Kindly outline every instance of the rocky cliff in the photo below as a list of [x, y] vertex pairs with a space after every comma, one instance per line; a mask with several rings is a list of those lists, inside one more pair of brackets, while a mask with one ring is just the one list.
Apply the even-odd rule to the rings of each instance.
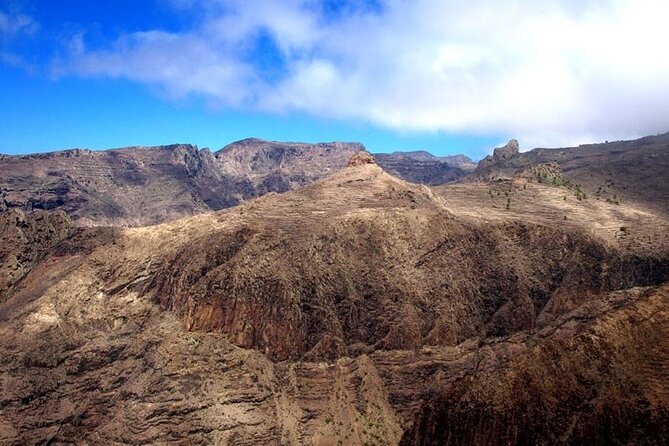
[[44, 154], [17, 156], [3, 156], [0, 160], [0, 209], [14, 208], [26, 211], [61, 209], [81, 225], [141, 226], [228, 207], [268, 192], [284, 192], [311, 182], [342, 168], [353, 153], [364, 150], [362, 145], [338, 143], [310, 145], [305, 144], [274, 143], [258, 140], [245, 140], [233, 144], [215, 153], [189, 145], [178, 145], [154, 147], [136, 147], [98, 152], [78, 149]]
[[[594, 408], [628, 408], [621, 412], [629, 420], [649, 419], [639, 434], [661, 442], [667, 358], [659, 354], [653, 363], [646, 354], [632, 355], [638, 339], [655, 339], [663, 330], [656, 322], [664, 318], [662, 305], [642, 310], [645, 301], [669, 279], [667, 222], [628, 204], [566, 200], [547, 184], [459, 184], [435, 190], [394, 178], [357, 151], [349, 166], [319, 182], [284, 194], [268, 194], [228, 209], [146, 227], [104, 233], [98, 229], [68, 235], [36, 263], [0, 304], [0, 442], [121, 444], [169, 442], [174, 444], [396, 444], [406, 431], [405, 441], [429, 441], [443, 419], [463, 426], [459, 438], [465, 443], [492, 425], [492, 433], [506, 432], [496, 424], [511, 420], [526, 434], [507, 438], [554, 438], [535, 435], [533, 425], [523, 418], [524, 403], [533, 396], [550, 398], [531, 417], [562, 423]], [[596, 375], [561, 401], [561, 387], [541, 384], [554, 361], [574, 349], [562, 372], [566, 384]], [[467, 418], [467, 403], [505, 383], [489, 418], [482, 405]], [[614, 329], [588, 332], [617, 309], [630, 309], [629, 324], [612, 320], [610, 327], [622, 327], [620, 340], [611, 340]], [[498, 191], [526, 205], [493, 208]], [[605, 418], [594, 418], [599, 433], [618, 435]], [[626, 380], [630, 364], [639, 364], [642, 377]], [[432, 411], [453, 400], [455, 416]], [[562, 210], [581, 211], [584, 219], [562, 219]], [[613, 235], [607, 227], [591, 223], [612, 219], [619, 228]], [[518, 372], [534, 379], [519, 393]], [[621, 403], [599, 407], [621, 389]], [[658, 326], [661, 332], [636, 333], [630, 328]], [[592, 348], [580, 348], [587, 339], [602, 339]], [[569, 364], [593, 365], [594, 369], [570, 369]], [[644, 244], [629, 244], [629, 237], [642, 237]], [[541, 368], [525, 370], [527, 364], [546, 364]]]
[[[482, 367], [474, 373], [457, 381], [423, 407], [410, 430], [403, 436], [402, 445], [480, 445], [631, 444], [665, 444], [669, 439], [669, 393], [666, 385], [669, 380], [669, 290], [666, 286], [656, 290], [637, 290], [638, 299], [616, 296], [609, 301], [610, 308], [592, 320], [579, 324], [565, 318], [557, 330], [541, 332], [536, 336], [525, 341], [521, 353], [497, 367]], [[581, 317], [593, 314], [593, 303], [587, 312], [581, 309]]]
[[[25, 211], [61, 209], [79, 225], [142, 226], [229, 207], [270, 192], [285, 192], [314, 182], [343, 168], [352, 155], [366, 149], [359, 143], [328, 143], [312, 144], [273, 142], [257, 139], [247, 139], [233, 143], [214, 153], [191, 145], [177, 145], [153, 147], [134, 147], [104, 151], [77, 149], [51, 153], [19, 156], [0, 155], [0, 209], [19, 209]], [[382, 154], [375, 157], [395, 173], [414, 182], [438, 184], [460, 178], [465, 172], [454, 164], [462, 163], [430, 156], [404, 156], [390, 155], [387, 159]]]
[[373, 155], [376, 161], [385, 171], [411, 182], [430, 185], [437, 185], [456, 181], [475, 169], [476, 164], [470, 159], [463, 155], [437, 157], [423, 151], [416, 151], [412, 152], [396, 152], [389, 154], [378, 153]]

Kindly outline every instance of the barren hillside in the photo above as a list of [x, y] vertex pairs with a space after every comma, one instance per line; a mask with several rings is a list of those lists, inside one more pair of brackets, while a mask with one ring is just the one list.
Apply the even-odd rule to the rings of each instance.
[[64, 211], [80, 225], [138, 226], [157, 223], [204, 212], [229, 207], [271, 191], [282, 192], [310, 183], [343, 167], [352, 154], [364, 149], [361, 145], [335, 143], [318, 145], [273, 143], [257, 140], [245, 140], [231, 145], [215, 153], [189, 145], [180, 145], [153, 147], [134, 147], [107, 151], [73, 150], [43, 154], [16, 156], [0, 155], [0, 209], [17, 208], [25, 211], [59, 209]]
[[664, 214], [666, 219], [669, 203], [669, 133], [627, 141], [621, 141], [584, 145], [577, 147], [553, 149], [536, 149], [518, 154], [516, 142], [495, 150], [494, 154], [481, 161], [472, 177], [477, 180], [511, 179], [517, 171], [533, 166], [554, 162], [560, 166], [566, 178], [582, 187], [588, 195], [606, 201], [622, 203], [626, 202]]
[[[669, 248], [665, 219], [630, 205], [562, 197], [571, 189], [538, 183], [450, 186], [437, 191], [392, 177], [362, 153], [346, 168], [313, 185], [283, 194], [269, 194], [229, 209], [153, 226], [106, 233], [85, 231], [66, 237], [11, 289], [0, 300], [0, 336], [3, 340], [0, 367], [0, 442], [11, 444], [46, 442], [218, 444], [395, 444], [431, 397], [459, 388], [467, 377], [490, 373], [524, 355], [541, 354], [540, 346], [556, 332], [570, 338], [620, 306], [635, 308], [649, 295], [637, 287], [656, 287], [669, 280]], [[648, 380], [663, 384], [667, 376], [657, 373], [667, 361], [661, 358], [658, 368], [648, 368]], [[611, 224], [628, 227], [625, 237], [612, 232]], [[630, 406], [631, 414], [643, 417], [645, 405]], [[667, 407], [666, 395], [658, 393], [657, 407]], [[507, 211], [503, 192], [514, 198]], [[643, 244], [628, 241], [643, 234]], [[557, 402], [560, 411], [576, 410]], [[635, 359], [620, 355], [621, 365]], [[607, 396], [608, 387], [595, 383]]]
[[[153, 147], [134, 147], [104, 151], [78, 149], [42, 154], [15, 156], [0, 155], [0, 210], [17, 209], [24, 211], [61, 209], [80, 226], [143, 226], [230, 207], [270, 192], [284, 192], [310, 184], [343, 168], [352, 155], [366, 149], [359, 143], [327, 143], [313, 144], [274, 142], [251, 138], [233, 143], [214, 153], [189, 145], [177, 145]], [[380, 162], [394, 173], [411, 181], [428, 184], [440, 184], [461, 178], [473, 166], [466, 157], [433, 157], [426, 152], [403, 155], [375, 155]]]

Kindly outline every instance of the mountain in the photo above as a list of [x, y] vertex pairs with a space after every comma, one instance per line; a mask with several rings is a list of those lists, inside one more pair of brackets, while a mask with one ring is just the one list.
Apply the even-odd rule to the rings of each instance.
[[458, 155], [443, 157], [437, 157], [425, 151], [415, 151], [411, 152], [395, 152], [388, 154], [379, 153], [374, 155], [376, 162], [385, 170], [392, 174], [411, 182], [430, 185], [437, 185], [455, 181], [465, 176], [467, 172], [471, 171], [477, 166], [472, 160], [463, 155]]
[[[665, 354], [666, 284], [669, 279], [669, 224], [664, 216], [626, 201], [617, 204], [581, 196], [569, 184], [522, 181], [465, 182], [433, 188], [404, 181], [383, 171], [369, 154], [358, 149], [342, 169], [310, 185], [281, 194], [270, 193], [233, 207], [146, 227], [122, 229], [80, 228], [27, 244], [15, 243], [14, 254], [0, 258], [4, 270], [27, 251], [24, 274], [0, 297], [0, 444], [65, 443], [123, 444], [169, 442], [176, 444], [424, 444], [444, 439], [442, 425], [459, 427], [457, 444], [472, 444], [488, 431], [517, 445], [525, 438], [550, 441], [558, 427], [537, 426], [532, 420], [556, 421], [570, 441], [569, 426], [591, 431], [595, 443], [611, 438], [664, 443], [669, 411]], [[5, 226], [8, 234], [40, 231], [11, 218]], [[636, 430], [623, 437], [616, 423], [626, 422]], [[565, 381], [553, 386], [552, 372]], [[593, 412], [591, 424], [580, 418]], [[528, 412], [528, 402], [542, 404]]]
[[152, 147], [135, 147], [97, 152], [83, 149], [23, 156], [0, 156], [0, 208], [16, 208], [28, 211], [36, 209], [48, 210], [60, 208], [81, 225], [141, 226], [237, 205], [243, 201], [268, 192], [283, 192], [313, 181], [343, 167], [352, 154], [365, 148], [360, 145], [337, 143], [315, 145], [274, 143], [257, 140], [245, 140], [231, 145], [215, 153], [189, 145], [179, 145]]
[[[233, 143], [214, 153], [191, 145], [178, 145], [151, 147], [133, 147], [103, 151], [78, 149], [42, 154], [16, 156], [0, 155], [0, 209], [19, 209], [25, 211], [61, 209], [79, 225], [143, 226], [230, 207], [269, 192], [284, 192], [309, 184], [343, 168], [353, 154], [366, 149], [359, 143], [327, 143], [313, 144], [272, 142], [252, 138]], [[376, 155], [382, 164], [400, 176], [414, 182], [438, 184], [460, 178], [471, 165], [466, 157], [433, 157], [425, 152], [414, 152], [405, 156], [398, 154]]]
[[419, 412], [411, 429], [405, 433], [400, 445], [462, 445], [533, 444], [542, 445], [565, 444], [664, 444], [669, 437], [668, 387], [669, 370], [669, 289], [666, 285], [656, 290], [634, 290], [639, 297], [632, 299], [621, 295], [611, 296], [605, 306], [598, 302], [606, 310], [590, 320], [594, 308], [571, 315], [552, 331], [545, 330], [531, 337], [524, 337], [515, 341], [521, 352], [500, 366], [483, 365], [476, 374], [461, 380], [436, 397]]
[[669, 143], [669, 133], [628, 141], [621, 141], [583, 145], [577, 147], [554, 149], [537, 149], [520, 153], [517, 141], [513, 140], [506, 146], [496, 149], [493, 154], [481, 160], [472, 176], [474, 180], [486, 180], [511, 179], [517, 172], [530, 167], [554, 162], [560, 167], [566, 179], [579, 186], [590, 196], [614, 202], [629, 202], [658, 211], [663, 212], [669, 209]]

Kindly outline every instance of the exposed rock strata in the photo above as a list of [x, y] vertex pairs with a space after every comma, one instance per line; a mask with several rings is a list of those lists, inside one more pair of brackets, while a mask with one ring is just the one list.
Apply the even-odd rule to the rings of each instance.
[[[0, 443], [191, 444], [396, 444], [419, 412], [427, 427], [436, 425], [422, 404], [470, 381], [484, 392], [498, 375], [526, 357], [551, 364], [552, 346], [579, 351], [579, 337], [617, 310], [641, 308], [653, 291], [635, 289], [668, 281], [669, 255], [663, 222], [626, 205], [564, 201], [554, 187], [536, 183], [512, 193], [548, 198], [557, 209], [586, 209], [591, 220], [565, 221], [549, 212], [533, 213], [542, 201], [527, 200], [526, 208], [504, 210], [486, 207], [493, 190], [468, 183], [468, 192], [434, 190], [395, 179], [373, 164], [363, 163], [348, 168], [314, 185], [280, 195], [270, 194], [235, 208], [148, 227], [112, 232], [89, 228], [68, 235], [34, 265], [0, 307]], [[605, 228], [590, 224], [603, 216], [625, 224], [633, 235], [642, 230], [654, 248], [631, 246]], [[641, 378], [661, 389], [666, 382], [662, 354]], [[460, 439], [476, 438], [477, 411], [469, 418], [458, 418], [466, 428]], [[624, 370], [637, 359], [622, 347], [612, 370]], [[604, 373], [593, 389], [606, 393], [609, 367], [598, 360]], [[516, 407], [515, 393], [509, 390], [499, 401], [499, 407]], [[642, 403], [623, 413], [630, 419], [648, 414]], [[657, 390], [654, 410], [666, 403], [666, 395]], [[461, 207], [459, 196], [478, 196]], [[533, 436], [532, 424], [517, 424]], [[603, 357], [595, 348], [585, 359]], [[504, 378], [514, 390], [513, 373]], [[527, 391], [545, 392], [539, 383]], [[511, 420], [522, 420], [513, 408]], [[663, 319], [662, 306], [652, 306]], [[649, 427], [665, 419], [655, 417]]]
[[[13, 208], [25, 211], [58, 209], [64, 211], [80, 225], [142, 226], [229, 207], [270, 192], [285, 192], [312, 183], [345, 167], [352, 155], [366, 151], [359, 143], [330, 143], [310, 144], [274, 142], [251, 138], [233, 143], [214, 153], [191, 145], [175, 145], [155, 147], [134, 147], [104, 151], [77, 149], [51, 153], [16, 156], [0, 155], [0, 211]], [[414, 182], [438, 184], [462, 177], [465, 172], [445, 158], [407, 155], [400, 158], [394, 155], [374, 155], [394, 172]], [[465, 162], [458, 158], [456, 164]]]
[[518, 154], [514, 147], [496, 149], [496, 153], [483, 159], [469, 178], [476, 181], [485, 180], [509, 180], [520, 171], [526, 168], [553, 162], [559, 164], [565, 179], [575, 185], [579, 185], [589, 197], [618, 204], [627, 202], [654, 212], [661, 212], [667, 218], [669, 206], [669, 179], [666, 174], [669, 170], [669, 134], [650, 136], [634, 140], [582, 145], [577, 147], [550, 149], [539, 148]]
[[669, 367], [669, 289], [664, 287], [656, 291], [647, 291], [637, 300], [626, 303], [602, 316], [573, 337], [553, 333], [534, 347], [526, 349], [501, 367], [478, 371], [456, 382], [422, 409], [411, 428], [404, 436], [401, 445], [507, 445], [602, 444], [665, 444], [669, 439]]

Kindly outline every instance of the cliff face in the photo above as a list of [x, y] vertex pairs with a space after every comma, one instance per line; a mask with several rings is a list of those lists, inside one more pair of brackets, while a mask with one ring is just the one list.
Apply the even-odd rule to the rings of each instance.
[[470, 159], [462, 155], [442, 157], [437, 157], [423, 151], [413, 152], [396, 152], [389, 154], [378, 153], [374, 155], [375, 161], [386, 171], [410, 182], [431, 185], [437, 185], [457, 181], [475, 168], [476, 164]]
[[[97, 152], [84, 149], [24, 156], [0, 156], [0, 210], [19, 209], [24, 211], [61, 209], [80, 225], [142, 226], [229, 207], [270, 192], [285, 192], [314, 182], [342, 169], [352, 155], [366, 150], [358, 143], [328, 143], [312, 144], [273, 142], [256, 139], [247, 139], [233, 143], [214, 153], [191, 145], [177, 145], [154, 147], [135, 147]], [[438, 185], [464, 176], [463, 161], [459, 158], [437, 158], [427, 154], [420, 156], [413, 154], [404, 156], [375, 154], [385, 168], [413, 182]]]
[[480, 371], [460, 380], [426, 404], [416, 417], [413, 426], [403, 437], [402, 445], [479, 445], [628, 444], [665, 444], [669, 439], [669, 393], [666, 385], [669, 380], [669, 290], [666, 286], [657, 290], [638, 291], [642, 296], [635, 300], [617, 299], [614, 307], [579, 329], [576, 334], [569, 336], [559, 331], [545, 333], [534, 347], [529, 347], [501, 367]]
[[137, 147], [97, 152], [79, 149], [43, 154], [20, 156], [1, 156], [0, 161], [0, 209], [17, 208], [25, 211], [61, 209], [81, 225], [141, 226], [237, 205], [245, 200], [271, 192], [284, 192], [314, 181], [344, 167], [352, 154], [365, 149], [362, 145], [339, 143], [312, 145], [304, 144], [274, 143], [258, 140], [246, 140], [231, 145], [214, 154], [206, 149], [200, 150], [190, 145], [178, 145], [154, 147]]
[[16, 209], [0, 213], [0, 303], [6, 298], [17, 283], [41, 260], [48, 256], [56, 246], [74, 230], [72, 223], [63, 212], [39, 212], [27, 214]]

